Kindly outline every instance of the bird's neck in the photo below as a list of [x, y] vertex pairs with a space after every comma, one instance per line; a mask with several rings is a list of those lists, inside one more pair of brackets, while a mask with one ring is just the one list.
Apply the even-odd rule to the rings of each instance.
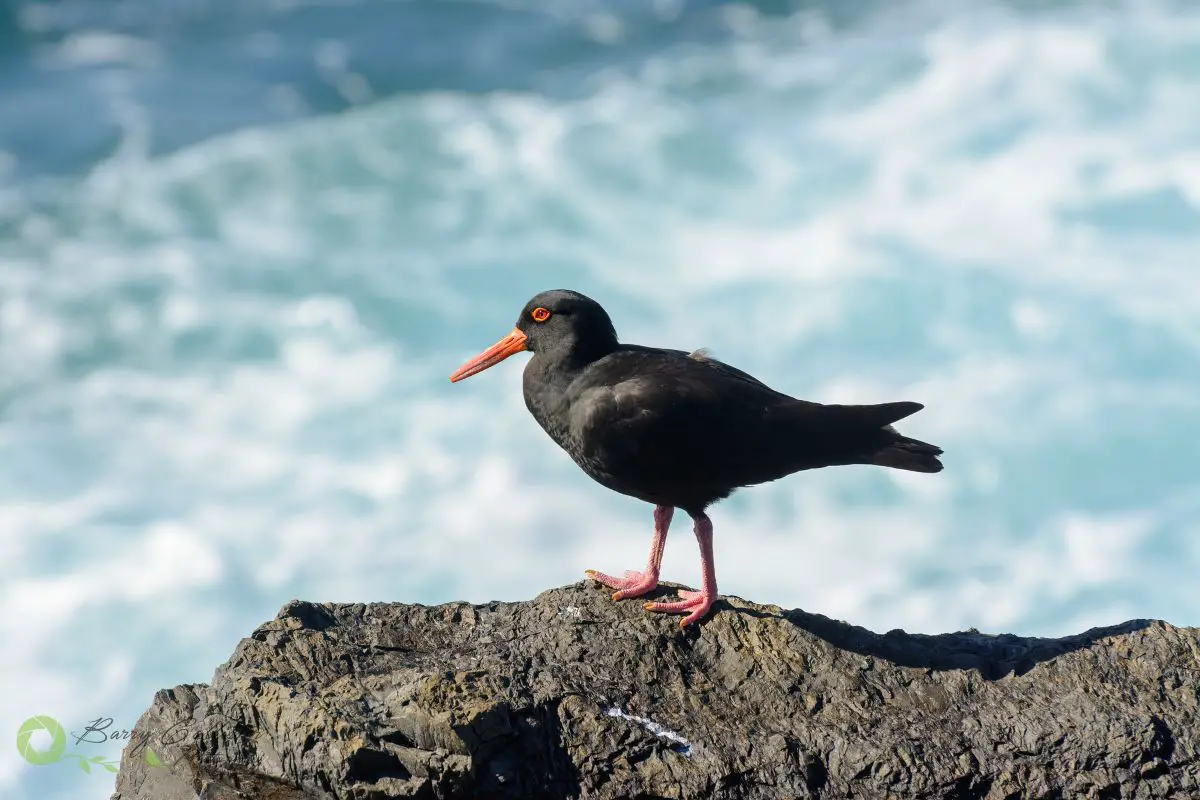
[[569, 383], [591, 364], [616, 350], [618, 345], [615, 339], [586, 338], [582, 340], [567, 337], [556, 342], [553, 347], [535, 352], [533, 360], [538, 362], [538, 368], [551, 383]]
[[567, 412], [572, 394], [572, 384], [586, 371], [587, 367], [617, 348], [614, 341], [610, 346], [584, 348], [559, 346], [552, 349], [536, 351], [526, 366], [523, 378], [525, 399], [527, 407], [543, 428], [561, 445], [566, 448], [569, 424], [569, 416]]

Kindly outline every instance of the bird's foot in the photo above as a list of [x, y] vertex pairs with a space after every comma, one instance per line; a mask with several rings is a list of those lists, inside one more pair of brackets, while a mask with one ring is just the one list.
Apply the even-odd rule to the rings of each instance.
[[648, 572], [626, 571], [623, 578], [618, 578], [593, 570], [586, 570], [585, 575], [591, 579], [618, 590], [612, 595], [612, 599], [616, 601], [642, 596], [654, 590], [658, 584], [658, 576]]
[[659, 613], [685, 613], [686, 615], [680, 622], [680, 626], [684, 627], [701, 619], [709, 612], [716, 599], [716, 594], [707, 594], [702, 591], [681, 590], [677, 593], [684, 599], [680, 601], [664, 603], [654, 602], [645, 603], [644, 607], [647, 611]]

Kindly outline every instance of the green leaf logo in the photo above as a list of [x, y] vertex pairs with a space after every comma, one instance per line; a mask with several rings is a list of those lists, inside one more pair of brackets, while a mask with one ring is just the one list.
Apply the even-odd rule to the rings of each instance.
[[[30, 763], [36, 765], [46, 765], [58, 762], [62, 759], [66, 748], [66, 733], [60, 724], [52, 717], [41, 715], [26, 720], [17, 731], [17, 748], [23, 758]], [[44, 731], [50, 735], [52, 742], [47, 750], [38, 751], [31, 742], [32, 736], [39, 731]]]
[[152, 749], [147, 747], [144, 754], [145, 760], [148, 765], [152, 767], [161, 766], [162, 762]]

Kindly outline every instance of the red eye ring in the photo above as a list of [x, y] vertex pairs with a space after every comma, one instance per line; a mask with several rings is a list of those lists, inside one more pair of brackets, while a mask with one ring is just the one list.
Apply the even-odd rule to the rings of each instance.
[[536, 322], [544, 322], [550, 318], [551, 312], [547, 309], [543, 307], [537, 307], [531, 313], [531, 318]]

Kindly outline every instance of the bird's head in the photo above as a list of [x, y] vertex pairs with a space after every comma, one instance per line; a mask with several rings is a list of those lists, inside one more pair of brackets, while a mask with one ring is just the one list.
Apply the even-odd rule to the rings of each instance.
[[498, 342], [461, 366], [449, 379], [454, 382], [470, 377], [521, 351], [529, 351], [567, 358], [590, 360], [611, 351], [617, 344], [616, 333], [609, 316], [597, 302], [577, 292], [569, 290], [550, 290], [535, 295], [524, 307], [513, 330]]

